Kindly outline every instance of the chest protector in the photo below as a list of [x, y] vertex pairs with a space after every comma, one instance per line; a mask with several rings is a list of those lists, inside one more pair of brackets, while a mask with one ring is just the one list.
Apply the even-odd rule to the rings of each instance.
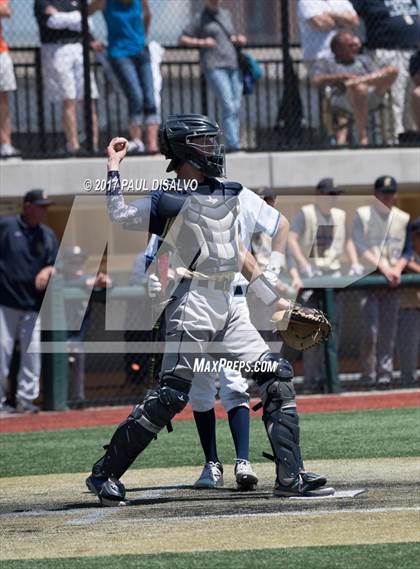
[[[310, 261], [319, 269], [323, 271], [335, 271], [340, 269], [341, 265], [340, 257], [344, 251], [346, 215], [344, 210], [337, 208], [332, 208], [330, 218], [325, 217], [321, 211], [313, 203], [302, 207], [302, 211], [305, 218], [305, 229], [302, 243], [304, 252], [309, 255], [311, 251], [312, 253]], [[319, 226], [334, 225], [332, 241], [330, 247], [324, 250], [322, 254], [318, 252], [317, 241], [316, 239]]]
[[363, 224], [364, 236], [367, 247], [379, 258], [386, 259], [391, 266], [395, 265], [400, 258], [404, 247], [407, 227], [409, 220], [409, 215], [396, 207], [392, 207], [388, 216], [382, 217], [375, 206], [362, 206], [356, 210]]
[[239, 267], [239, 194], [243, 186], [234, 182], [221, 182], [216, 179], [211, 179], [212, 186], [199, 186], [197, 190], [184, 197], [182, 208], [172, 223], [166, 239], [176, 253], [180, 265], [191, 270], [208, 275], [213, 275], [223, 272], [237, 272]]

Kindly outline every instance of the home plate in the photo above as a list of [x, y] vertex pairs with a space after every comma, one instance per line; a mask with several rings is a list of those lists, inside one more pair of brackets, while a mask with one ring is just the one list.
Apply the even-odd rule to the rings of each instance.
[[293, 496], [288, 499], [295, 500], [315, 500], [337, 498], [353, 498], [367, 491], [366, 488], [359, 489], [343, 490], [335, 490], [332, 488], [323, 488], [324, 492], [330, 490], [332, 491], [329, 494], [319, 495], [308, 496]]

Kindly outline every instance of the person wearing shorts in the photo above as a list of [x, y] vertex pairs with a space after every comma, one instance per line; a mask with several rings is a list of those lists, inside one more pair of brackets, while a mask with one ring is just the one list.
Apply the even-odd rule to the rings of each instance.
[[[369, 111], [376, 109], [382, 104], [384, 95], [389, 91], [398, 74], [398, 70], [395, 66], [378, 67], [369, 56], [359, 54], [361, 43], [358, 37], [348, 32], [339, 32], [332, 38], [331, 47], [334, 56], [318, 60], [312, 68], [312, 84], [316, 87], [332, 86], [331, 102], [333, 107], [344, 110], [345, 114], [351, 113], [353, 115], [358, 137], [358, 143], [362, 146], [366, 146], [368, 142], [367, 124]], [[343, 126], [337, 133], [337, 144], [345, 144], [347, 140], [347, 127]]]
[[[77, 118], [77, 102], [84, 99], [83, 37], [81, 25], [81, 0], [36, 0], [34, 6], [35, 14], [39, 27], [41, 42], [41, 56], [45, 95], [48, 101], [55, 103], [59, 102], [63, 104], [62, 117], [63, 128], [66, 140], [66, 150], [71, 155], [76, 155], [80, 153]], [[98, 148], [98, 127], [95, 101], [98, 97], [98, 90], [92, 73], [91, 75], [92, 121], [92, 132], [94, 149]], [[102, 45], [91, 37], [90, 47], [96, 51], [102, 49]]]
[[12, 60], [9, 51], [8, 46], [3, 36], [2, 29], [2, 19], [11, 17], [11, 10], [9, 0], [0, 0], [0, 157], [6, 157], [19, 154], [19, 151], [13, 147], [11, 140], [11, 122], [9, 110], [9, 92], [16, 91], [16, 81], [14, 73]]

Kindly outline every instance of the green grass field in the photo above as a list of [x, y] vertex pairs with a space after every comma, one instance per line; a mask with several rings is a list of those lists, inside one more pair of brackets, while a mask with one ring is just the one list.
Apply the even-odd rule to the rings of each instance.
[[296, 569], [388, 569], [416, 567], [420, 553], [420, 544], [411, 543], [317, 547], [285, 549], [251, 550], [239, 552], [208, 552], [175, 554], [137, 555], [59, 559], [48, 559], [24, 561], [2, 561], [2, 569], [135, 569], [146, 567], [150, 569], [198, 569], [219, 567], [233, 569], [253, 569], [257, 567], [269, 568]]
[[[190, 494], [165, 494], [168, 483], [147, 478], [149, 471], [144, 470], [146, 493], [143, 504], [141, 489], [133, 489], [129, 499], [136, 498], [139, 503], [115, 513], [99, 509], [96, 500], [84, 491], [82, 473], [87, 473], [114, 431], [113, 427], [26, 433], [4, 433], [0, 435], [0, 452], [3, 493], [1, 521], [5, 538], [3, 555], [0, 548], [1, 569], [209, 569], [217, 566], [228, 569], [274, 568], [295, 569], [391, 569], [417, 566], [420, 552], [416, 529], [419, 507], [414, 495], [415, 457], [419, 456], [420, 408], [406, 408], [357, 412], [306, 414], [301, 417], [301, 438], [304, 458], [308, 460], [332, 460], [331, 469], [347, 460], [357, 459], [334, 473], [341, 480], [352, 480], [351, 486], [358, 488], [367, 472], [371, 481], [367, 493], [355, 502], [338, 501], [312, 505], [285, 503], [272, 498], [266, 490], [259, 495], [239, 497], [222, 488], [224, 493]], [[174, 475], [171, 467], [201, 466], [203, 459], [194, 422], [180, 421], [174, 424], [174, 434], [162, 433], [135, 464], [134, 468], [164, 468], [170, 486]], [[251, 424], [251, 461], [262, 462], [261, 452], [269, 448], [261, 418], [253, 418]], [[234, 451], [227, 420], [219, 420], [218, 425], [218, 442], [220, 459], [227, 464], [234, 462]], [[383, 463], [389, 471], [374, 464], [362, 467], [364, 459], [385, 459], [397, 459]], [[398, 457], [406, 457], [405, 475], [402, 483], [398, 473], [402, 471]], [[65, 475], [56, 479], [31, 476], [44, 474]], [[175, 484], [184, 481], [185, 468], [180, 475], [179, 468]], [[146, 543], [156, 544], [155, 548], [143, 549]], [[359, 467], [364, 474], [360, 477], [353, 471]], [[269, 542], [263, 540], [267, 532], [273, 537]], [[65, 473], [79, 473], [74, 479]], [[259, 464], [257, 469], [260, 475], [264, 465]], [[269, 491], [273, 482], [269, 474]], [[260, 487], [264, 491], [264, 476]]]
[[[303, 415], [301, 421], [301, 438], [303, 451], [305, 459], [371, 458], [419, 455], [419, 437], [420, 409], [407, 408], [387, 410]], [[1, 477], [55, 473], [88, 472], [94, 460], [100, 456], [102, 450], [101, 445], [107, 443], [113, 432], [113, 427], [42, 432], [1, 434], [0, 439]], [[173, 434], [163, 432], [157, 441], [153, 442], [133, 468], [141, 468], [180, 466], [199, 466], [203, 460], [194, 423], [189, 421], [175, 422]], [[261, 419], [254, 417], [251, 423], [251, 460], [260, 462], [262, 450], [270, 451]], [[219, 420], [218, 425], [218, 443], [220, 460], [231, 463], [234, 457], [233, 446], [226, 420]]]

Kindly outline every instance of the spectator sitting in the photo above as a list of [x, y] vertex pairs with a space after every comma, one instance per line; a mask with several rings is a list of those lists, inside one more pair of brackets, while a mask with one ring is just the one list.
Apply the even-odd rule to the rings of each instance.
[[411, 58], [409, 67], [410, 75], [414, 84], [414, 86], [411, 95], [411, 103], [413, 116], [417, 129], [420, 133], [420, 48]]
[[234, 151], [240, 149], [240, 113], [243, 88], [242, 78], [238, 63], [237, 47], [245, 45], [247, 40], [244, 35], [236, 33], [230, 12], [226, 9], [220, 8], [221, 0], [204, 0], [204, 9], [196, 17], [183, 31], [179, 41], [181, 45], [200, 49], [200, 63], [210, 89], [213, 91], [222, 109], [222, 126], [225, 138], [227, 150]]
[[311, 61], [331, 55], [330, 45], [332, 37], [341, 30], [351, 31], [359, 25], [359, 19], [353, 6], [349, 0], [298, 0], [297, 7], [297, 12], [300, 34], [300, 39], [303, 50], [304, 60]]
[[[35, 0], [34, 9], [40, 32], [42, 65], [46, 97], [52, 102], [62, 102], [63, 106], [62, 122], [66, 141], [66, 150], [71, 155], [76, 155], [80, 153], [80, 145], [78, 137], [77, 114], [76, 102], [84, 100], [84, 85], [83, 52], [81, 24], [81, 0]], [[95, 101], [92, 102], [92, 109], [93, 145], [96, 150], [98, 146], [98, 127]], [[91, 95], [94, 100], [98, 99], [98, 92], [95, 80], [91, 73]], [[91, 37], [91, 49], [100, 50], [104, 47]]]
[[[98, 10], [102, 10], [108, 28], [108, 53], [109, 59], [128, 100], [129, 112], [129, 123], [128, 127], [131, 139], [129, 146], [129, 153], [143, 153], [145, 147], [148, 153], [158, 153], [158, 132], [159, 118], [155, 99], [153, 78], [150, 55], [146, 40], [151, 20], [151, 15], [148, 0], [92, 0], [89, 7], [89, 12], [93, 13]], [[145, 146], [142, 139], [142, 126], [143, 122], [145, 126]]]
[[11, 121], [9, 111], [9, 102], [8, 100], [9, 92], [16, 90], [16, 81], [14, 73], [12, 60], [8, 51], [8, 47], [2, 33], [2, 19], [11, 17], [11, 9], [9, 4], [9, 0], [0, 0], [0, 157], [4, 157], [18, 155], [19, 151], [13, 147], [11, 140]]
[[[83, 343], [89, 323], [90, 311], [88, 307], [88, 301], [72, 300], [67, 300], [65, 305], [66, 319], [68, 334], [68, 348], [70, 369], [69, 388], [68, 396], [73, 408], [83, 406], [85, 399], [85, 355]], [[78, 245], [65, 249], [62, 256], [60, 272], [63, 274], [65, 287], [72, 287], [104, 289], [112, 286], [112, 281], [109, 276], [101, 272], [95, 276], [86, 274], [84, 267], [87, 256]]]
[[[398, 68], [391, 66], [381, 68], [377, 67], [369, 56], [360, 54], [361, 43], [358, 37], [348, 32], [338, 32], [331, 41], [332, 57], [319, 60], [315, 63], [312, 72], [312, 82], [314, 86], [319, 87], [333, 85], [332, 103], [334, 107], [353, 114], [355, 123], [358, 133], [358, 141], [360, 145], [368, 145], [367, 127], [369, 110], [377, 108], [381, 105], [384, 95], [388, 91], [398, 75]], [[345, 144], [347, 140], [347, 127], [342, 127], [337, 134], [337, 144]]]
[[[415, 382], [419, 379], [417, 372], [417, 366], [420, 347], [420, 287], [409, 286], [402, 289], [401, 294], [401, 302], [399, 318], [398, 339], [401, 379], [402, 386], [414, 386]], [[411, 224], [412, 242], [413, 249], [411, 257], [405, 270], [420, 275], [420, 216]]]
[[[404, 131], [404, 115], [407, 115], [406, 101], [410, 79], [409, 74], [409, 61], [411, 56], [420, 43], [420, 3], [416, 0], [351, 0], [354, 6], [365, 25], [366, 31], [366, 44], [377, 64], [382, 67], [390, 65], [398, 67], [399, 73], [392, 87], [392, 105], [395, 129], [395, 138]], [[409, 126], [407, 119], [405, 126]]]
[[[29, 191], [24, 197], [22, 213], [17, 216], [0, 218], [0, 399], [0, 414], [12, 413], [16, 411], [34, 413], [40, 409], [32, 403], [39, 396], [39, 383], [41, 362], [39, 314], [45, 289], [54, 270], [53, 266], [58, 248], [56, 236], [51, 228], [43, 224], [49, 205], [53, 203], [43, 190], [37, 189]], [[17, 380], [16, 409], [6, 403], [6, 386], [15, 340], [20, 341], [20, 362]]]

